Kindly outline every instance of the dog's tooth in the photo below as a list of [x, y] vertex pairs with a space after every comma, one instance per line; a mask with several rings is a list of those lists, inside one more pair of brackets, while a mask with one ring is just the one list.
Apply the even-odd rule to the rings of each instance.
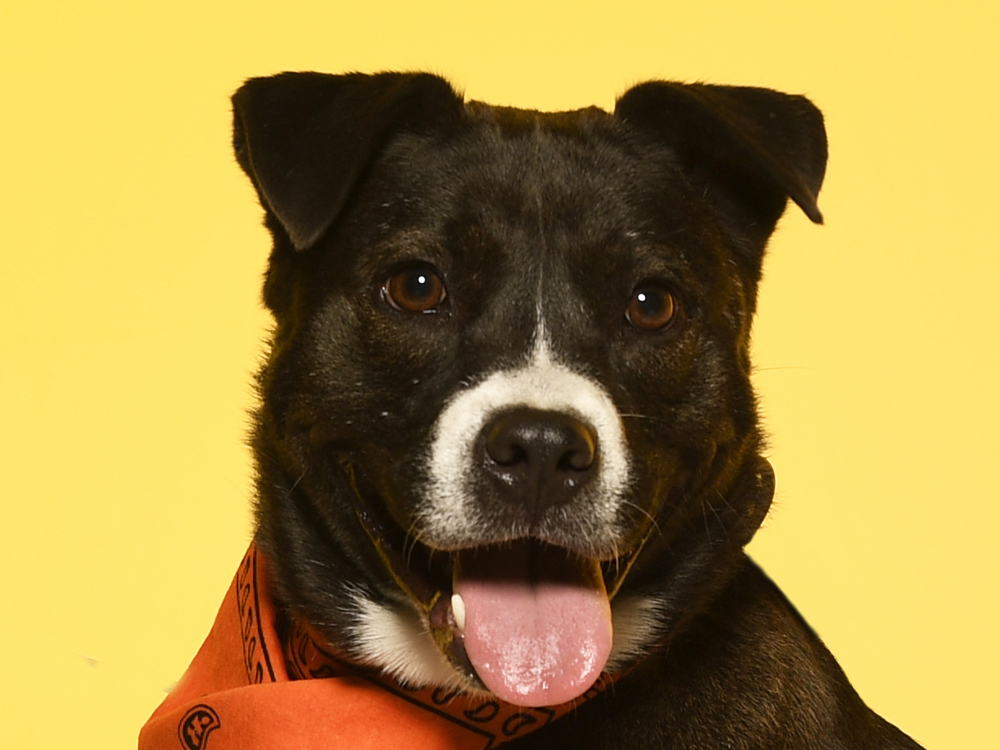
[[466, 614], [464, 601], [461, 596], [457, 594], [453, 594], [451, 598], [452, 611], [453, 613], [456, 625], [459, 631], [464, 631], [466, 620]]

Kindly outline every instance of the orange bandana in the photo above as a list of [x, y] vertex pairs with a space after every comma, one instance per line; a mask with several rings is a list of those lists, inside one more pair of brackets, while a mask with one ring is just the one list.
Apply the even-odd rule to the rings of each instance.
[[398, 746], [414, 750], [488, 750], [542, 727], [569, 712], [581, 702], [602, 693], [613, 680], [605, 674], [581, 699], [550, 708], [522, 708], [497, 700], [482, 700], [444, 689], [403, 687], [389, 678], [361, 670], [338, 660], [308, 626], [295, 624], [286, 643], [281, 642], [275, 628], [276, 611], [270, 597], [265, 573], [266, 559], [251, 545], [226, 595], [210, 633], [182, 679], [146, 723], [139, 734], [139, 750], [328, 750], [339, 747], [384, 749]]

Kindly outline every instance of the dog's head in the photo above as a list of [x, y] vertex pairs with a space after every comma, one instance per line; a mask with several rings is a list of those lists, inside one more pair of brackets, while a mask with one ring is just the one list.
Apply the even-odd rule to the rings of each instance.
[[258, 542], [272, 556], [276, 590], [292, 616], [308, 618], [346, 657], [384, 669], [403, 681], [484, 689], [523, 706], [555, 704], [584, 693], [600, 672], [625, 666], [668, 635], [719, 586], [768, 511], [773, 483], [761, 446], [747, 352], [764, 247], [790, 196], [814, 221], [827, 152], [821, 115], [807, 100], [762, 89], [650, 82], [627, 91], [612, 114], [594, 108], [561, 114], [466, 104], [443, 79], [423, 74], [344, 75], [284, 74], [247, 82], [234, 97], [236, 155], [258, 191], [275, 242], [263, 295], [276, 320], [272, 350], [260, 376], [261, 404], [254, 445], [259, 471]]

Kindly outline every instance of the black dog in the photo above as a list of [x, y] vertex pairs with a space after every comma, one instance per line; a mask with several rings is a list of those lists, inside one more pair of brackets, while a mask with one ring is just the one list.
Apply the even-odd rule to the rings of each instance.
[[864, 705], [826, 649], [780, 592], [742, 552], [770, 508], [774, 476], [765, 460], [750, 377], [749, 338], [765, 244], [790, 197], [814, 222], [827, 153], [822, 116], [808, 100], [763, 89], [648, 82], [628, 90], [611, 115], [596, 108], [550, 114], [464, 102], [444, 80], [427, 74], [289, 74], [248, 81], [234, 97], [236, 155], [259, 193], [274, 242], [263, 298], [277, 320], [272, 349], [260, 376], [261, 403], [254, 440], [259, 482], [257, 545], [271, 559], [272, 584], [287, 620], [306, 619], [346, 659], [410, 685], [434, 685], [492, 694], [519, 706], [548, 706], [578, 699], [599, 679], [616, 679], [611, 688], [515, 745], [526, 748], [917, 748], [916, 744]]

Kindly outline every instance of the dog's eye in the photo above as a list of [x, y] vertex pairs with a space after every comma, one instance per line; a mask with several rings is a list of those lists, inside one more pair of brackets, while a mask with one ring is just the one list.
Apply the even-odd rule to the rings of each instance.
[[444, 284], [437, 272], [429, 266], [420, 265], [398, 271], [388, 278], [383, 286], [384, 297], [393, 307], [404, 312], [417, 313], [435, 313], [447, 296]]
[[634, 290], [626, 311], [626, 319], [636, 328], [646, 331], [652, 331], [662, 329], [674, 319], [678, 309], [678, 304], [673, 294], [662, 286], [654, 282], [643, 282]]

